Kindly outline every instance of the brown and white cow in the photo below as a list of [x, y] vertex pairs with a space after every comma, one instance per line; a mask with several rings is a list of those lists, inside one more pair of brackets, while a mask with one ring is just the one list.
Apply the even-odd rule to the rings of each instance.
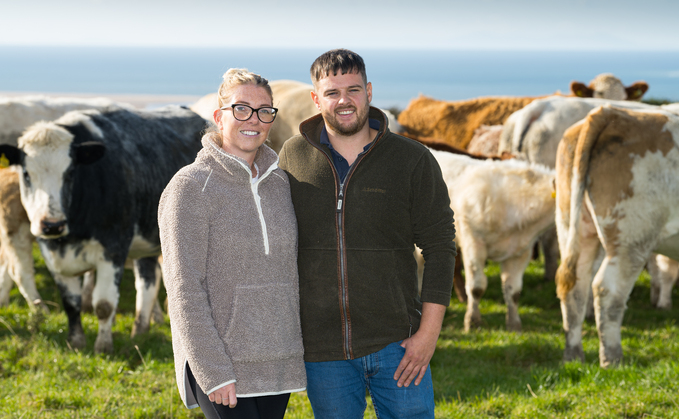
[[9, 303], [9, 294], [14, 283], [16, 283], [22, 295], [28, 303], [28, 308], [34, 311], [39, 308], [47, 310], [37, 290], [34, 277], [34, 263], [32, 253], [32, 246], [34, 238], [30, 231], [30, 223], [21, 201], [19, 182], [19, 177], [16, 171], [10, 168], [0, 168], [0, 305], [5, 305]]
[[465, 285], [467, 297], [467, 309], [464, 322], [466, 332], [481, 322], [479, 303], [487, 287], [487, 279], [484, 273], [485, 261], [490, 259], [500, 263], [504, 299], [507, 306], [506, 326], [508, 330], [517, 331], [521, 329], [521, 321], [518, 314], [518, 302], [522, 287], [523, 274], [531, 258], [533, 246], [540, 233], [553, 225], [555, 204], [553, 196], [554, 171], [545, 167], [517, 160], [480, 160], [457, 154], [431, 149], [438, 162], [449, 191], [451, 206], [455, 214], [456, 242], [462, 253], [465, 272]]
[[649, 87], [647, 83], [643, 81], [638, 81], [628, 86], [624, 86], [620, 80], [612, 74], [608, 73], [602, 73], [597, 76], [587, 85], [581, 82], [576, 81], [572, 81], [570, 85], [570, 89], [573, 95], [579, 97], [589, 97], [616, 100], [627, 100], [636, 101], [640, 100]]
[[[412, 100], [408, 106], [399, 116], [398, 121], [406, 133], [420, 137], [431, 137], [443, 139], [458, 148], [467, 148], [473, 136], [476, 129], [483, 125], [502, 125], [511, 114], [519, 110], [533, 101], [548, 96], [532, 97], [484, 97], [458, 101], [443, 101], [423, 96]], [[637, 82], [630, 86], [625, 87], [620, 80], [610, 74], [601, 74], [590, 82], [590, 88], [579, 82], [572, 82], [571, 87], [574, 96], [602, 98], [612, 100], [639, 100], [648, 88], [646, 82]]]
[[[585, 359], [582, 344], [582, 328], [590, 287], [593, 294], [595, 316], [600, 342], [600, 366], [605, 367], [617, 364], [622, 361], [621, 326], [626, 304], [634, 284], [653, 251], [677, 260], [679, 256], [679, 116], [659, 110], [630, 110], [604, 106], [592, 110], [585, 119], [569, 129], [559, 145], [557, 163], [557, 197], [556, 222], [562, 259], [557, 275], [557, 292], [560, 299], [566, 340], [564, 354], [564, 360]], [[604, 250], [604, 257], [599, 269], [593, 273], [593, 265], [600, 247]]]

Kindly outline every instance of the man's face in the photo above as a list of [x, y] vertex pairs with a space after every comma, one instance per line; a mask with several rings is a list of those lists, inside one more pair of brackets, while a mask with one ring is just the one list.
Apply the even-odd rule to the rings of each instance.
[[362, 76], [358, 73], [330, 75], [315, 82], [315, 92], [310, 93], [314, 102], [321, 113], [328, 129], [341, 136], [352, 136], [365, 127], [368, 119], [369, 107], [372, 97], [372, 88], [371, 83], [364, 85]]

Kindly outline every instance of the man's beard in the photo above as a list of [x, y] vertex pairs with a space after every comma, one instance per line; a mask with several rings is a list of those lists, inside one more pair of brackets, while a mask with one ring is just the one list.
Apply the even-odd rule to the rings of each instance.
[[367, 105], [361, 113], [357, 108], [353, 107], [338, 109], [335, 112], [351, 109], [355, 110], [356, 122], [348, 126], [342, 126], [337, 119], [335, 113], [329, 114], [323, 114], [326, 125], [327, 123], [333, 131], [343, 136], [351, 136], [362, 130], [368, 120], [369, 108]]

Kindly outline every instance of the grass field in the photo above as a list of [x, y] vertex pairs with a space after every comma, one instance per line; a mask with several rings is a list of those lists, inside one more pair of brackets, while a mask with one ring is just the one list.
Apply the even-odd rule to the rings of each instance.
[[[497, 264], [488, 265], [489, 287], [481, 306], [483, 326], [469, 335], [462, 332], [465, 307], [454, 299], [448, 309], [432, 365], [436, 402], [436, 416], [442, 418], [679, 418], [679, 289], [673, 291], [674, 310], [662, 312], [650, 307], [649, 276], [642, 274], [631, 296], [624, 320], [622, 334], [625, 359], [621, 367], [604, 371], [598, 365], [598, 340], [594, 322], [587, 322], [584, 329], [585, 364], [562, 362], [563, 336], [560, 311], [554, 284], [542, 281], [542, 264], [534, 261], [524, 277], [524, 290], [520, 303], [523, 333], [504, 332], [505, 313]], [[114, 329], [115, 355], [95, 355], [92, 350], [98, 324], [93, 314], [84, 314], [83, 323], [88, 340], [88, 348], [81, 352], [72, 351], [66, 342], [67, 324], [55, 285], [36, 251], [38, 288], [44, 299], [52, 302], [49, 315], [31, 315], [16, 288], [12, 293], [10, 306], [0, 308], [0, 418], [186, 418], [203, 417], [198, 408], [190, 411], [182, 406], [175, 383], [169, 323], [154, 325], [148, 335], [130, 339], [134, 310], [133, 276], [128, 271], [122, 285], [120, 306]], [[305, 394], [293, 394], [286, 418], [312, 418], [312, 412]], [[365, 417], [375, 418], [370, 406]]]

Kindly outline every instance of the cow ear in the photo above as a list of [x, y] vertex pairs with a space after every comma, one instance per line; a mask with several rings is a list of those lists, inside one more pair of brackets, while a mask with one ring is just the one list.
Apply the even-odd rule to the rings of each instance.
[[17, 165], [21, 164], [22, 159], [23, 155], [23, 151], [17, 147], [10, 145], [4, 144], [0, 146], [0, 168], [5, 168], [11, 165]]
[[90, 164], [96, 162], [104, 156], [107, 147], [101, 142], [95, 141], [88, 141], [73, 145], [74, 163], [79, 164]]
[[578, 97], [593, 97], [594, 90], [584, 84], [580, 82], [572, 81], [570, 85], [571, 92]]
[[649, 89], [648, 83], [641, 81], [635, 83], [625, 88], [627, 95], [627, 100], [640, 100], [645, 93]]

